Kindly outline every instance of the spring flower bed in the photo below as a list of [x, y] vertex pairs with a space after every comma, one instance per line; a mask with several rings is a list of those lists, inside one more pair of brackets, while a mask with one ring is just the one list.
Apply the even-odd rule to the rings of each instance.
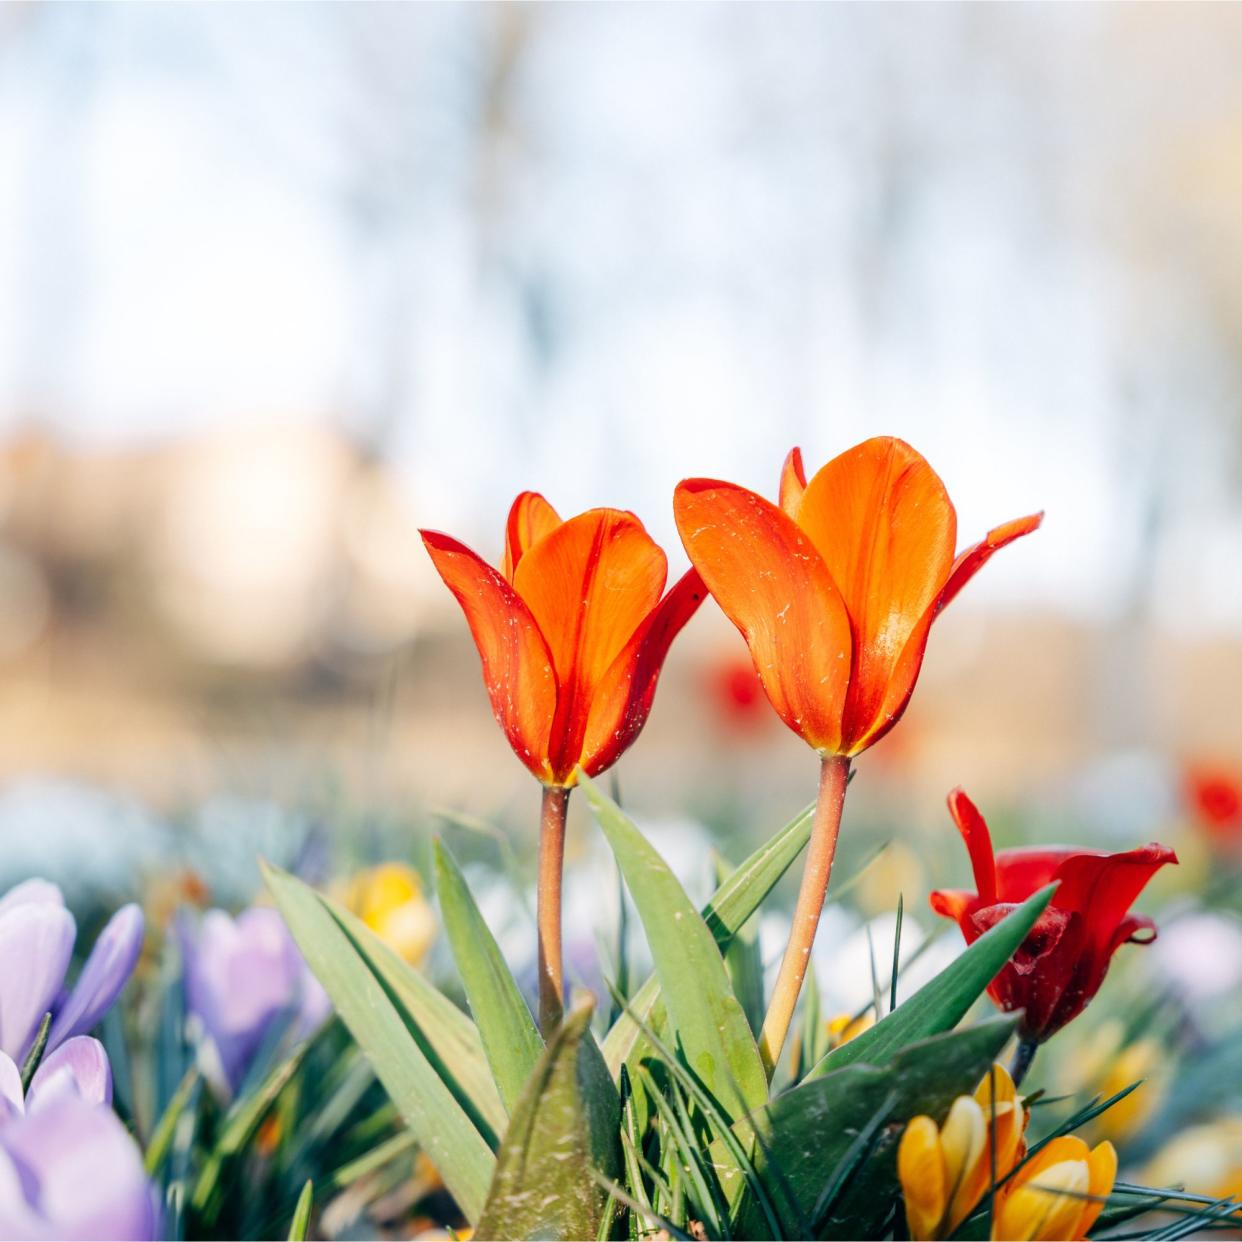
[[[146, 931], [137, 906], [120, 909], [74, 969], [75, 925], [55, 885], [33, 878], [0, 898], [0, 1235], [6, 1237], [471, 1236], [479, 1238], [1175, 1238], [1242, 1229], [1242, 1014], [1229, 954], [1242, 963], [1228, 779], [1189, 776], [1187, 803], [1201, 821], [1217, 882], [1175, 890], [1179, 854], [1167, 843], [1132, 841], [1121, 851], [1032, 843], [995, 851], [986, 818], [961, 789], [948, 793], [945, 863], [975, 887], [933, 890], [926, 916], [897, 896], [889, 945], [868, 936], [869, 1000], [852, 1011], [827, 1007], [845, 963], [816, 946], [822, 917], [883, 864], [878, 858], [842, 874], [851, 781], [872, 779], [861, 757], [898, 726], [915, 690], [933, 624], [994, 554], [1039, 529], [1041, 514], [1006, 522], [959, 551], [955, 510], [938, 476], [910, 445], [878, 437], [841, 454], [808, 479], [798, 449], [789, 454], [773, 501], [729, 482], [691, 478], [677, 488], [672, 507], [692, 568], [667, 590], [667, 558], [632, 513], [600, 508], [563, 520], [544, 497], [525, 492], [513, 503], [497, 567], [445, 533], [423, 532], [427, 554], [465, 614], [496, 720], [539, 791], [531, 963], [519, 959], [525, 932], [521, 870], [460, 860], [446, 839], [434, 841], [425, 873], [394, 859], [326, 883], [260, 860], [266, 894], [243, 912], [194, 909], [203, 893], [188, 883], [158, 904], [171, 915]], [[719, 607], [746, 640], [761, 695], [807, 747], [807, 809], [774, 832], [750, 831], [751, 851], [733, 866], [718, 858], [705, 900], [599, 779], [640, 738], [669, 648], [699, 607]], [[609, 857], [566, 874], [567, 811], [578, 790]], [[565, 908], [576, 890], [603, 913], [619, 877], [615, 932], [595, 952]], [[1215, 976], [1186, 967], [1185, 945], [1218, 944]], [[1166, 884], [1159, 918], [1135, 910], [1146, 889]], [[782, 881], [797, 890], [786, 917]]]

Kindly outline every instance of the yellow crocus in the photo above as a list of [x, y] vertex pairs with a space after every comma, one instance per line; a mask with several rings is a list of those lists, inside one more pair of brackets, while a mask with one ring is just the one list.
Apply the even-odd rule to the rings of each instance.
[[848, 1013], [840, 1014], [828, 1021], [825, 1026], [831, 1049], [849, 1042], [874, 1025], [875, 1021], [873, 1012], [869, 1011], [858, 1017]]
[[417, 871], [405, 864], [387, 862], [358, 873], [348, 883], [343, 896], [344, 904], [383, 940], [409, 963], [418, 965], [426, 955], [438, 929], [436, 917], [424, 894], [421, 880]]
[[1157, 1187], [1184, 1186], [1188, 1191], [1216, 1198], [1242, 1198], [1242, 1114], [1222, 1118], [1184, 1130], [1162, 1147], [1144, 1170], [1145, 1183]]
[[992, 1238], [1019, 1242], [1058, 1242], [1084, 1239], [1104, 1207], [1104, 1200], [1112, 1190], [1117, 1170], [1117, 1156], [1112, 1144], [1106, 1141], [1091, 1149], [1077, 1136], [1064, 1136], [1054, 1139], [1032, 1157], [997, 1193]]
[[897, 1166], [904, 1197], [909, 1235], [916, 1242], [926, 1242], [946, 1238], [972, 1213], [991, 1184], [994, 1169], [998, 1181], [1012, 1170], [1025, 1152], [1024, 1130], [1029, 1116], [1007, 1070], [997, 1063], [972, 1095], [955, 1099], [942, 1126], [938, 1127], [930, 1116], [916, 1116], [907, 1126], [898, 1149]]

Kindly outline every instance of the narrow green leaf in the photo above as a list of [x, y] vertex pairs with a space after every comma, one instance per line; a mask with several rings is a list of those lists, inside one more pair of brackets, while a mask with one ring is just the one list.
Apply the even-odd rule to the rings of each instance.
[[[734, 1127], [740, 1139], [752, 1141], [760, 1177], [778, 1213], [786, 1236], [801, 1237], [800, 1222], [812, 1221], [822, 1237], [877, 1237], [896, 1195], [895, 1153], [904, 1125], [913, 1115], [926, 1114], [942, 1122], [955, 1096], [973, 1091], [1011, 1035], [1017, 1019], [1000, 1015], [978, 1025], [911, 1044], [897, 1052], [884, 1066], [854, 1064], [801, 1083]], [[842, 1167], [850, 1168], [859, 1140], [882, 1111], [885, 1117], [875, 1144], [842, 1185], [836, 1185]], [[748, 1195], [735, 1232], [744, 1237], [757, 1237], [766, 1226]], [[816, 1211], [829, 1213], [825, 1222], [816, 1220]]]
[[610, 1096], [599, 1093], [585, 1067], [583, 1052], [594, 1002], [588, 997], [575, 1004], [548, 1043], [512, 1115], [510, 1126], [497, 1156], [495, 1175], [475, 1231], [478, 1239], [582, 1239], [597, 1237], [610, 1198], [596, 1178], [615, 1179], [620, 1168], [619, 1115], [615, 1090]]
[[[801, 852], [809, 839], [813, 817], [813, 807], [808, 807], [768, 840], [734, 871], [703, 908], [702, 915], [718, 944], [723, 948], [759, 907]], [[621, 1013], [603, 1041], [602, 1051], [614, 1080], [618, 1077], [621, 1067], [630, 1057], [640, 1036], [640, 1021], [654, 1020], [661, 993], [658, 975], [652, 974], [629, 1002], [628, 1010]]]
[[320, 893], [321, 904], [332, 915], [396, 1005], [429, 1062], [494, 1151], [508, 1121], [508, 1113], [498, 1093], [476, 1026], [464, 1013], [354, 915]]
[[439, 1171], [467, 1219], [475, 1221], [483, 1207], [496, 1159], [478, 1129], [428, 1059], [419, 1040], [414, 1037], [390, 991], [337, 919], [314, 891], [288, 874], [263, 862], [264, 877], [306, 959], [331, 998], [338, 1014], [371, 1062], [381, 1082]]
[[311, 1179], [307, 1179], [299, 1196], [288, 1235], [289, 1242], [304, 1242], [307, 1236], [313, 1199], [313, 1183]]
[[884, 1064], [906, 1045], [953, 1028], [963, 1017], [1024, 940], [1052, 898], [1056, 886], [1050, 885], [1035, 894], [984, 934], [926, 985], [868, 1030], [832, 1051], [807, 1074], [808, 1080], [853, 1063]]
[[21, 1067], [20, 1078], [23, 1092], [27, 1090], [41, 1061], [45, 1050], [52, 1021], [52, 1013], [46, 1012], [39, 1025], [34, 1042]]
[[543, 1041], [494, 938], [476, 905], [457, 862], [439, 839], [434, 844], [437, 889], [447, 935], [491, 1069], [505, 1106], [511, 1113], [543, 1049]]
[[[752, 1031], [757, 1034], [761, 1027], [764, 1014], [764, 973], [759, 945], [757, 923], [748, 921], [721, 947], [733, 990], [743, 1008]], [[732, 869], [721, 859], [716, 859], [717, 883], [726, 882]]]
[[752, 1031], [731, 986], [715, 937], [664, 860], [613, 802], [585, 776], [580, 780], [588, 801], [616, 856], [646, 932], [674, 1035], [673, 1046], [727, 1116], [734, 1120], [766, 1102], [768, 1091], [767, 1080]]
[[145, 1168], [148, 1175], [155, 1176], [171, 1146], [177, 1122], [188, 1102], [199, 1077], [197, 1067], [191, 1065], [155, 1126], [145, 1157]]

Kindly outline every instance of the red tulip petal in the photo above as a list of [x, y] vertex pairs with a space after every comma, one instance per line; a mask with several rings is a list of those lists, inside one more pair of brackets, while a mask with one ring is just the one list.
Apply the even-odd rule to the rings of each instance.
[[1149, 944], [1157, 939], [1157, 929], [1153, 920], [1147, 916], [1130, 913], [1119, 925], [1113, 939], [1113, 950], [1125, 942], [1143, 945]]
[[[1092, 852], [1064, 847], [1024, 847], [999, 851], [995, 858], [999, 901], [1021, 902], [1056, 879], [1058, 870], [1067, 859]], [[1059, 895], [1053, 900], [1059, 905], [1063, 904]]]
[[[844, 600], [850, 618], [855, 645], [843, 735], [853, 753], [885, 732], [907, 701], [921, 661], [932, 609], [948, 579], [956, 534], [956, 514], [941, 480], [915, 449], [895, 438], [881, 437], [864, 442], [827, 463], [809, 482], [798, 510], [798, 522], [819, 551]], [[899, 684], [889, 687], [901, 664]]]
[[615, 659], [597, 688], [591, 705], [580, 762], [588, 776], [594, 776], [613, 764], [635, 739], [645, 723], [651, 708], [659, 675], [671, 643], [705, 598], [707, 591], [697, 571], [690, 569], [672, 588]]
[[967, 847], [981, 904], [992, 905], [998, 900], [994, 852], [989, 830], [984, 818], [960, 786], [949, 793], [947, 801], [950, 813]]
[[1128, 852], [1110, 855], [1079, 853], [1065, 859], [1058, 868], [1055, 876], [1061, 883], [1053, 903], [1061, 908], [1080, 912], [1086, 920], [1090, 939], [1098, 954], [1108, 955], [1115, 946], [1114, 939], [1131, 906], [1158, 869], [1169, 863], [1177, 864], [1176, 853], [1167, 847], [1154, 843]]
[[550, 778], [546, 750], [557, 703], [556, 683], [548, 647], [527, 607], [502, 576], [459, 541], [438, 532], [424, 530], [420, 532], [433, 564], [463, 609], [481, 659], [485, 684], [496, 717], [517, 756], [542, 781]]
[[977, 893], [960, 890], [935, 890], [929, 894], [929, 904], [936, 914], [952, 919], [959, 924], [968, 945], [978, 936], [969, 918], [979, 904], [979, 897]]
[[796, 521], [802, 497], [807, 485], [806, 477], [800, 448], [794, 447], [787, 456], [782, 468], [779, 492], [779, 502], [781, 509]]
[[506, 525], [505, 547], [500, 571], [508, 581], [512, 582], [515, 569], [525, 551], [540, 539], [562, 524], [556, 511], [544, 497], [538, 493], [527, 491], [518, 495], [512, 504]]
[[787, 725], [818, 750], [836, 753], [841, 745], [841, 717], [847, 689], [851, 648], [849, 620], [842, 599], [813, 543], [783, 510], [745, 488], [713, 480], [691, 479], [677, 486], [674, 505], [679, 532], [690, 559], [726, 615], [743, 634], [768, 698]]
[[661, 598], [667, 571], [666, 557], [633, 514], [613, 509], [595, 509], [569, 519], [525, 551], [514, 573], [514, 587], [529, 608], [550, 652], [558, 687], [557, 709], [550, 745], [551, 764], [560, 779], [570, 774], [580, 755], [594, 692], [607, 670]]
[[1039, 528], [1045, 515], [1041, 512], [1008, 522], [990, 531], [983, 540], [960, 553], [954, 562], [947, 581], [937, 603], [937, 610], [944, 608], [996, 552], [1021, 537]]
[[[1060, 943], [1070, 924], [1073, 913], [1051, 906], [1043, 911], [1011, 959], [1011, 965], [1018, 975], [1028, 975], [1040, 964], [1040, 960], [1052, 952]], [[1003, 902], [976, 909], [971, 916], [977, 935], [981, 935], [1019, 908], [1020, 903]]]

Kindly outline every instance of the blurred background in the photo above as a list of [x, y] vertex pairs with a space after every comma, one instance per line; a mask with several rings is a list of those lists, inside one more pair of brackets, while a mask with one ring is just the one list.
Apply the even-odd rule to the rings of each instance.
[[[1023, 806], [1054, 836], [1136, 844], [1180, 815], [1187, 770], [1234, 771], [1242, 757], [1242, 119], [1242, 11], [1199, 6], [264, 6], [22, 5], [0, 7], [0, 815], [22, 860], [92, 813], [119, 818], [107, 850], [170, 817], [358, 822], [443, 808], [527, 826], [536, 792], [491, 719], [465, 623], [420, 548], [417, 526], [441, 527], [496, 558], [507, 505], [520, 489], [541, 489], [564, 514], [604, 502], [635, 509], [681, 568], [670, 495], [680, 477], [713, 473], [773, 494], [785, 451], [801, 443], [810, 469], [868, 434], [899, 433], [927, 455], [957, 502], [963, 543], [1023, 512], [1047, 510], [1045, 529], [997, 558], [938, 626], [907, 722], [862, 762], [852, 812], [944, 838], [943, 793], [960, 782], [989, 810]], [[675, 646], [648, 729], [618, 771], [626, 800], [643, 811], [767, 831], [811, 797], [815, 764], [757, 693], [741, 641], [709, 602]]]

